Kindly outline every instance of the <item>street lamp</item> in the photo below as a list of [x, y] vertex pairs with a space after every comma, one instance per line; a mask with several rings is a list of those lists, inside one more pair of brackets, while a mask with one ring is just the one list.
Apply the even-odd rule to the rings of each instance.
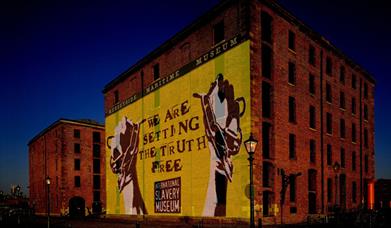
[[332, 167], [335, 173], [335, 209], [334, 207], [335, 211], [337, 208], [336, 208], [338, 204], [338, 175], [340, 168], [340, 164], [337, 162], [335, 162]]
[[46, 177], [47, 191], [47, 224], [48, 228], [50, 228], [50, 187], [51, 181], [49, 176]]
[[254, 196], [253, 177], [253, 163], [255, 150], [258, 142], [253, 136], [251, 132], [250, 135], [250, 137], [244, 143], [246, 150], [249, 156], [248, 161], [249, 159], [250, 167], [250, 227], [253, 228], [255, 227], [254, 218]]

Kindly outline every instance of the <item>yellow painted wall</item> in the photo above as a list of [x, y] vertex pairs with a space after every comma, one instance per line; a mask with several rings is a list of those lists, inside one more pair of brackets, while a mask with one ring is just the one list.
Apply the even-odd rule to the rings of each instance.
[[[224, 79], [234, 86], [235, 98], [244, 97], [246, 105], [244, 114], [240, 119], [240, 126], [243, 138], [239, 153], [231, 157], [233, 168], [232, 182], [227, 183], [226, 216], [247, 218], [249, 214], [249, 200], [246, 195], [246, 187], [249, 183], [248, 156], [242, 142], [249, 137], [250, 129], [250, 87], [249, 42], [246, 41], [221, 55], [207, 62], [183, 76], [165, 85], [133, 103], [106, 117], [106, 137], [114, 136], [116, 128], [124, 117], [134, 122], [146, 121], [140, 125], [137, 161], [137, 176], [141, 193], [148, 214], [171, 215], [203, 216], [210, 174], [210, 158], [211, 154], [206, 136], [200, 98], [193, 97], [193, 93], [206, 94], [219, 73], [224, 74]], [[180, 213], [155, 213], [155, 199], [154, 184], [157, 182], [180, 177]], [[112, 150], [106, 145], [106, 170], [107, 214], [117, 214], [134, 213], [125, 210], [124, 193], [119, 193], [118, 182], [118, 174], [114, 174], [111, 169], [110, 162]], [[178, 164], [178, 171], [164, 172], [152, 171], [154, 161], [160, 161], [164, 166], [168, 160], [173, 166], [176, 159]], [[173, 114], [173, 110], [180, 108], [183, 103], [185, 114], [171, 119], [167, 117], [167, 112]], [[179, 152], [176, 147], [169, 153], [169, 146], [176, 146], [177, 141], [186, 140], [186, 148], [184, 152]], [[157, 149], [155, 157], [145, 156], [146, 152], [153, 147], [158, 148], [167, 145], [164, 155], [162, 150]], [[154, 115], [158, 115], [160, 122], [157, 126], [149, 126], [151, 119]], [[180, 122], [188, 124], [187, 132], [179, 128]], [[144, 140], [154, 134], [154, 142]], [[160, 131], [159, 141], [156, 137], [156, 131]], [[244, 108], [241, 102], [240, 109]], [[174, 128], [175, 132], [170, 131]]]

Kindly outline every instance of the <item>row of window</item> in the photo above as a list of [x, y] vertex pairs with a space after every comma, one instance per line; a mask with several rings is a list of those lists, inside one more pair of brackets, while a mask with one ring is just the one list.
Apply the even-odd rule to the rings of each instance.
[[[271, 159], [271, 148], [270, 144], [271, 136], [272, 132], [271, 131], [272, 127], [270, 123], [266, 122], [263, 122], [262, 127], [262, 154], [264, 159]], [[289, 159], [296, 159], [296, 135], [291, 133], [289, 136]], [[309, 156], [311, 164], [316, 162], [316, 142], [314, 139], [310, 139], [309, 144], [309, 152], [310, 150]], [[331, 145], [327, 145], [327, 164], [332, 166], [332, 160]], [[365, 127], [364, 132], [364, 145], [367, 149], [369, 147], [368, 142], [368, 131]], [[341, 163], [342, 167], [345, 167], [345, 153], [343, 148], [341, 148]], [[355, 152], [352, 152], [352, 170], [355, 170], [356, 164], [356, 157]]]
[[[288, 104], [289, 102], [288, 109], [289, 107], [288, 114], [288, 118], [289, 122], [294, 123], [296, 123], [296, 102], [295, 98], [290, 96], [289, 99]], [[316, 110], [314, 106], [310, 105], [309, 108], [309, 127], [312, 129], [316, 129]], [[332, 123], [332, 114], [330, 113], [326, 113], [326, 131], [328, 134], [332, 134], [333, 130]], [[346, 126], [345, 121], [344, 119], [340, 119], [340, 137], [344, 139], [345, 137], [346, 139]], [[364, 127], [364, 145], [367, 149], [369, 147], [368, 140], [368, 129]], [[351, 126], [352, 132], [352, 142], [356, 142], [357, 139], [356, 134], [356, 127], [355, 123], [352, 123], [352, 128]]]
[[[346, 187], [344, 176], [340, 176], [341, 179], [342, 177], [342, 181], [340, 180], [339, 187], [341, 192], [339, 193], [340, 201], [341, 204], [344, 204], [346, 200]], [[333, 189], [336, 189], [336, 187], [333, 187], [333, 179], [331, 178], [327, 178], [327, 202], [329, 203], [335, 203], [333, 202], [332, 202], [333, 196]], [[351, 187], [352, 187], [351, 191], [352, 203], [357, 203], [357, 185], [356, 181], [352, 181], [352, 183]], [[334, 181], [336, 182], [338, 181], [337, 177]]]
[[[101, 176], [99, 175], [93, 175], [93, 189], [95, 189], [99, 190], [101, 187]], [[77, 176], [74, 176], [74, 187], [76, 187], [80, 188], [81, 186], [81, 178], [78, 174]]]
[[[297, 190], [296, 178], [294, 175], [290, 175], [289, 178], [289, 191], [290, 189], [289, 196], [290, 202], [296, 202], [296, 188]], [[312, 169], [308, 170], [308, 191], [314, 193], [316, 193], [316, 170]], [[339, 187], [342, 192], [340, 192], [340, 197], [341, 201], [345, 201], [346, 193], [346, 178], [344, 174], [340, 175], [339, 183]], [[328, 178], [327, 181], [327, 200], [330, 204], [331, 203], [333, 196], [333, 191], [332, 178]], [[357, 203], [357, 183], [354, 181], [352, 181], [352, 203]], [[310, 208], [312, 207], [309, 205], [309, 209]], [[309, 202], [309, 204], [310, 204], [313, 202]]]
[[[289, 134], [289, 158], [292, 159], [296, 159], [297, 155], [296, 154], [296, 135], [294, 134]], [[314, 139], [310, 139], [309, 142], [309, 159], [310, 163], [315, 163], [316, 161], [316, 142]], [[327, 144], [326, 148], [326, 157], [327, 165], [330, 166], [332, 165], [332, 148], [331, 144]], [[340, 153], [340, 163], [342, 168], [345, 168], [345, 149], [341, 146]], [[356, 171], [356, 152], [353, 151], [352, 154], [351, 160], [352, 160], [351, 166], [352, 171]], [[368, 156], [367, 154], [364, 160], [364, 167], [366, 174], [368, 171]], [[265, 152], [264, 150], [263, 156], [265, 157]]]
[[[288, 72], [288, 83], [292, 85], [296, 85], [296, 67], [294, 63], [290, 62], [289, 61]], [[316, 90], [315, 81], [315, 76], [311, 74], [309, 76], [309, 93], [313, 95], [315, 95]], [[332, 93], [332, 88], [330, 84], [326, 82], [326, 101], [330, 103], [332, 103], [333, 98]], [[342, 109], [346, 109], [345, 93], [342, 91], [340, 91], [339, 102], [339, 107]], [[351, 104], [351, 110], [352, 114], [356, 114], [356, 101], [355, 97], [352, 97]], [[368, 121], [368, 108], [366, 104], [364, 104], [364, 119]]]
[[[98, 158], [100, 157], [101, 149], [100, 144], [93, 144], [93, 157]], [[81, 153], [81, 147], [80, 143], [74, 143], [74, 153], [79, 154]]]
[[[288, 35], [288, 49], [295, 52], [296, 48], [295, 34], [293, 31], [289, 30]], [[310, 45], [309, 47], [308, 60], [309, 64], [315, 66], [316, 62], [316, 51], [314, 46]], [[289, 65], [289, 82], [294, 84], [295, 80], [296, 68], [294, 63], [290, 62]], [[332, 70], [332, 68], [333, 70], [331, 57], [326, 57], [326, 74], [330, 76], [333, 74]], [[345, 73], [346, 75], [345, 67], [341, 65], [340, 68], [340, 75], [339, 79], [341, 84], [345, 85]], [[351, 81], [351, 87], [354, 89], [358, 88], [357, 87], [357, 76], [354, 74], [352, 74]], [[365, 81], [364, 84], [364, 99], [368, 99], [368, 85]], [[271, 32], [271, 24], [269, 24], [269, 29]]]
[[[330, 57], [327, 57], [326, 60], [326, 74], [330, 75], [331, 77], [332, 73], [332, 62]], [[340, 71], [339, 80], [341, 84], [345, 85], [345, 68], [344, 66], [340, 66]], [[351, 79], [351, 87], [352, 89], [356, 89], [357, 87], [357, 76], [354, 74], [352, 74]], [[365, 81], [363, 85], [364, 86], [363, 91], [363, 93], [364, 99], [368, 99], [368, 95], [369, 91], [368, 89], [368, 85]]]
[[[333, 185], [333, 180], [331, 177], [327, 178], [327, 203], [337, 203], [337, 196], [335, 196], [335, 202], [332, 202], [333, 198], [333, 189], [339, 192], [338, 199], [339, 197], [339, 202], [342, 207], [346, 206], [346, 198], [347, 194], [346, 187], [346, 174], [342, 174], [335, 177], [335, 189]], [[317, 185], [317, 171], [313, 169], [308, 169], [308, 213], [311, 214], [317, 213], [316, 199]], [[297, 213], [297, 208], [291, 203], [295, 203], [297, 199], [297, 185], [296, 176], [290, 174], [289, 179], [289, 200], [291, 204], [290, 213]], [[270, 216], [270, 208], [272, 204], [273, 198], [273, 192], [267, 190], [263, 192], [263, 216]], [[351, 198], [353, 204], [357, 203], [357, 182], [352, 180], [351, 185]], [[339, 190], [336, 189], [338, 185]]]
[[[93, 143], [100, 143], [101, 141], [101, 136], [100, 132], [94, 132], [92, 133]], [[74, 135], [73, 133], [75, 139], [80, 139], [81, 137], [81, 133], [80, 129], [74, 129], [74, 133], [73, 131]]]
[[[262, 82], [262, 105], [263, 109], [262, 112], [262, 116], [266, 118], [271, 118], [272, 102], [272, 86], [267, 82]], [[295, 98], [290, 96], [289, 99], [289, 121], [294, 123], [296, 120], [296, 103]], [[315, 122], [315, 118], [313, 118], [315, 115], [315, 109], [312, 105], [310, 108], [310, 117], [311, 121], [310, 122], [311, 128], [316, 128], [311, 126], [313, 126]], [[345, 109], [346, 107], [345, 97], [345, 93], [341, 91], [340, 94], [340, 108]], [[330, 84], [326, 84], [326, 101], [331, 102], [331, 88]], [[309, 89], [310, 93], [315, 93], [315, 87], [311, 85], [314, 85], [314, 76], [311, 74], [309, 78], [310, 82], [310, 87]], [[355, 97], [352, 97], [351, 104], [351, 110], [352, 114], [356, 114], [356, 101]], [[364, 120], [368, 120], [369, 116], [369, 113], [367, 104], [364, 104], [363, 112], [364, 116]]]
[[[326, 132], [327, 134], [331, 134], [333, 133], [332, 120], [332, 114], [330, 113], [326, 113]], [[340, 128], [339, 126], [340, 133], [340, 137], [343, 139], [347, 138], [346, 137], [346, 126], [345, 121], [344, 119], [340, 119]], [[351, 141], [354, 143], [358, 142], [357, 141], [357, 135], [356, 124], [354, 123], [352, 123], [351, 128]], [[369, 148], [368, 130], [365, 126], [364, 131], [364, 146], [365, 148]], [[310, 114], [311, 116], [311, 111]]]
[[[272, 24], [274, 19], [266, 12], [261, 12], [261, 40], [266, 43], [272, 44], [272, 40], [273, 28]], [[294, 52], [296, 51], [296, 37], [294, 31], [288, 30], [288, 49]], [[313, 45], [309, 45], [308, 54], [308, 64], [315, 66], [316, 64], [316, 50]], [[332, 69], [333, 71], [333, 65], [331, 57], [326, 57], [326, 74], [331, 76], [333, 74]], [[289, 63], [289, 81], [294, 83], [296, 71], [294, 63]], [[345, 68], [342, 64], [340, 67], [340, 80], [341, 84], [345, 84], [345, 76], [346, 72]], [[266, 48], [265, 52], [262, 52], [262, 58], [267, 57], [268, 60], [266, 62], [271, 62], [271, 49], [268, 49], [266, 45]], [[357, 76], [354, 74], [352, 74], [351, 85], [352, 88], [355, 89], [357, 88]], [[364, 86], [364, 98], [367, 99], [368, 97], [368, 85], [365, 81]], [[270, 76], [270, 73], [268, 73], [266, 77]], [[267, 66], [271, 66], [271, 64], [267, 64]], [[271, 73], [271, 70], [267, 71]]]
[[[93, 173], [99, 173], [101, 172], [100, 163], [100, 159], [93, 159]], [[77, 159], [74, 159], [74, 170], [76, 171], [80, 171], [81, 164], [81, 160], [79, 158], [75, 158]]]

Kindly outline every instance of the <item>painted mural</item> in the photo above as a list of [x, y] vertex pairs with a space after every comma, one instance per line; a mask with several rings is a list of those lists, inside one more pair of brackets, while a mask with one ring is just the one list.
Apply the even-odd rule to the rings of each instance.
[[107, 167], [107, 212], [111, 214], [139, 214], [207, 216], [248, 217], [248, 208], [249, 200], [246, 194], [246, 187], [249, 183], [247, 154], [241, 140], [249, 136], [250, 120], [249, 98], [250, 94], [249, 63], [249, 41], [239, 42], [236, 38], [227, 41], [186, 66], [147, 88], [143, 96], [119, 108], [115, 108], [106, 115], [106, 133], [107, 139], [106, 158], [109, 163]]

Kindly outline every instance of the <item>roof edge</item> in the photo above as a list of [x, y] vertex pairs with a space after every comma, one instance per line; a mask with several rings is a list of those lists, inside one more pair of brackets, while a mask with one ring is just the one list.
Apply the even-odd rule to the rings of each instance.
[[344, 59], [346, 63], [350, 65], [353, 69], [357, 69], [372, 83], [376, 84], [375, 78], [361, 65], [346, 55], [343, 51], [338, 48], [330, 41], [303, 22], [297, 17], [277, 1], [273, 0], [258, 0], [262, 3], [269, 7], [289, 22], [293, 23], [298, 26], [300, 30], [308, 35], [312, 39], [320, 43], [324, 48], [332, 50], [338, 56]]
[[133, 73], [141, 68], [149, 62], [162, 54], [167, 50], [179, 42], [193, 31], [203, 25], [205, 21], [207, 21], [214, 16], [215, 12], [219, 12], [226, 7], [239, 0], [222, 0], [205, 13], [198, 17], [192, 22], [188, 25], [172, 36], [166, 41], [142, 58], [107, 84], [105, 86], [102, 91], [103, 94], [107, 93], [111, 89], [118, 84], [127, 78]]
[[60, 118], [41, 131], [30, 140], [29, 141], [27, 145], [29, 145], [28, 146], [39, 138], [53, 128], [61, 123], [65, 123], [77, 125], [82, 126], [86, 126], [95, 128], [99, 128], [104, 130], [105, 128], [104, 124], [98, 123], [99, 122], [94, 122], [91, 120], [75, 120], [63, 118]]

